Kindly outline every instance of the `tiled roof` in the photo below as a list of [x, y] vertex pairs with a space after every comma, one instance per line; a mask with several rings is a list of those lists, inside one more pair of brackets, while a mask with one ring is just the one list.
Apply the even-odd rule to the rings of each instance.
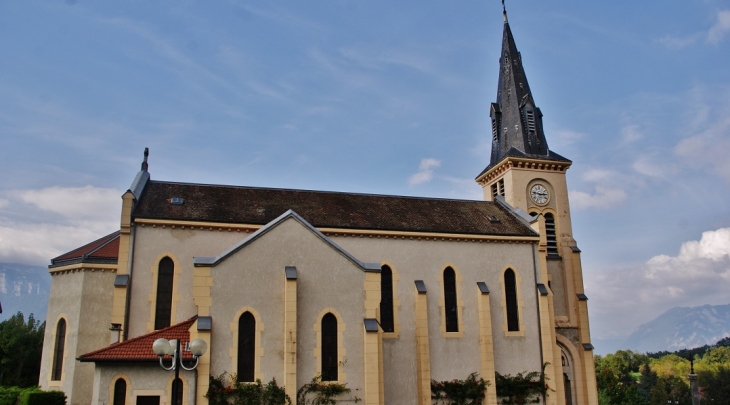
[[[158, 357], [152, 350], [152, 345], [156, 339], [160, 338], [171, 339], [178, 339], [181, 343], [181, 348], [184, 348], [186, 343], [190, 341], [190, 335], [189, 330], [197, 318], [197, 315], [189, 319], [178, 324], [118, 343], [109, 346], [104, 348], [81, 355], [78, 360], [82, 362], [134, 361], [158, 361]], [[192, 353], [188, 351], [183, 350], [183, 359], [193, 359]], [[171, 360], [171, 356], [164, 356], [164, 359]]]
[[[330, 228], [360, 230], [372, 230], [515, 236], [535, 236], [534, 232], [505, 208], [494, 202], [360, 194], [350, 193], [191, 184], [149, 181], [133, 212], [134, 218], [265, 225], [291, 209], [317, 228]], [[182, 204], [172, 204], [171, 199], [177, 197], [183, 200]]]
[[117, 263], [118, 257], [120, 232], [116, 231], [95, 241], [66, 253], [51, 260], [51, 268], [70, 264], [81, 263]]

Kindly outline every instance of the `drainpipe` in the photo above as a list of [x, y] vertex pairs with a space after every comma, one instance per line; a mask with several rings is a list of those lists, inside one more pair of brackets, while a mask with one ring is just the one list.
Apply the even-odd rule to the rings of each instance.
[[[541, 372], [544, 376], [544, 372], [543, 365], [545, 364], [544, 360], [544, 356], [542, 343], [542, 339], [540, 313], [540, 296], [536, 286], [535, 286], [534, 290], [536, 298], [537, 308], [538, 312], [537, 315], [538, 333], [540, 352], [540, 366]], [[537, 285], [538, 277], [538, 270], [536, 254], [535, 255], [536, 245], [533, 243], [532, 248], [533, 263], [534, 275], [535, 282]], [[546, 404], [546, 394], [542, 394], [542, 402]]]
[[128, 263], [128, 268], [129, 282], [127, 288], [127, 292], [125, 310], [125, 315], [123, 331], [123, 341], [126, 341], [128, 337], [130, 310], [132, 289], [133, 279], [132, 275], [133, 269], [134, 249], [135, 243], [135, 227], [133, 221], [130, 221], [130, 247]]

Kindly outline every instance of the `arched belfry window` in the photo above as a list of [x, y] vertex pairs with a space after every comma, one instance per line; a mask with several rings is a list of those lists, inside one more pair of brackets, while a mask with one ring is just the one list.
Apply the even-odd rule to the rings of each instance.
[[514, 271], [510, 269], [507, 269], [504, 274], [505, 298], [506, 302], [507, 320], [508, 331], [519, 331], [519, 314], [516, 284], [516, 277]]
[[113, 405], [126, 405], [126, 392], [127, 386], [126, 382], [123, 378], [119, 378], [115, 383], [114, 388], [113, 401]]
[[381, 269], [381, 291], [380, 314], [380, 318], [381, 326], [384, 332], [394, 332], [394, 316], [393, 293], [393, 282], [392, 271], [390, 267], [384, 264]]
[[255, 343], [256, 321], [251, 312], [245, 311], [239, 319], [238, 340], [237, 377], [238, 381], [243, 382], [254, 382], [255, 370]]
[[544, 215], [545, 219], [545, 223], [547, 246], [547, 252], [548, 256], [557, 257], [559, 256], [557, 241], [555, 221], [553, 216], [551, 213], [547, 213]]
[[323, 316], [321, 323], [322, 336], [321, 377], [322, 381], [338, 381], [338, 356], [337, 319], [332, 313], [328, 313]]
[[447, 267], [443, 272], [444, 290], [445, 314], [446, 332], [459, 332], [458, 321], [457, 300], [456, 281], [455, 272], [451, 267]]
[[158, 268], [155, 320], [155, 328], [156, 330], [171, 326], [171, 314], [174, 271], [174, 264], [171, 258], [165, 257], [160, 262]]
[[58, 321], [56, 332], [55, 347], [54, 352], [52, 372], [51, 380], [56, 381], [60, 381], [62, 376], [63, 364], [65, 348], [66, 326], [66, 322], [63, 318]]

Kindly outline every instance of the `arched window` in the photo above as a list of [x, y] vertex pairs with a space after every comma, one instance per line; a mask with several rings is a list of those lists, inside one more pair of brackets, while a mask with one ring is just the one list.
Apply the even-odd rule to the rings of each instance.
[[51, 380], [56, 381], [60, 381], [62, 374], [65, 346], [66, 326], [66, 322], [63, 318], [58, 321], [56, 333], [56, 337], [54, 354], [53, 361], [52, 376]]
[[555, 222], [553, 215], [549, 213], [544, 215], [545, 219], [545, 224], [547, 244], [547, 255], [555, 257], [559, 256], [558, 250], [556, 233]]
[[173, 286], [174, 270], [174, 263], [169, 257], [165, 257], [159, 262], [158, 272], [155, 317], [155, 328], [156, 330], [171, 326], [171, 313]]
[[237, 377], [238, 381], [243, 382], [254, 382], [255, 366], [255, 343], [256, 321], [251, 312], [245, 311], [239, 319], [238, 342]]
[[507, 317], [508, 331], [519, 331], [519, 316], [517, 295], [516, 286], [516, 277], [514, 271], [510, 269], [507, 269], [504, 274], [505, 295], [506, 303]]
[[443, 272], [444, 290], [445, 312], [446, 332], [458, 332], [458, 323], [457, 300], [456, 283], [455, 272], [451, 267], [447, 267]]
[[172, 387], [173, 392], [176, 392], [176, 399], [172, 405], [182, 405], [184, 404], [183, 397], [184, 390], [183, 389], [183, 383], [181, 379], [179, 378], [175, 378], [177, 379], [173, 380]]
[[126, 392], [127, 386], [126, 382], [123, 378], [119, 378], [115, 383], [114, 388], [113, 401], [113, 405], [125, 405], [126, 401]]
[[385, 265], [381, 267], [381, 291], [380, 316], [381, 326], [384, 332], [394, 332], [393, 293], [393, 286], [392, 271], [389, 266]]
[[332, 313], [328, 313], [323, 316], [321, 323], [322, 337], [321, 367], [322, 371], [321, 376], [323, 381], [338, 381], [338, 358], [337, 319]]

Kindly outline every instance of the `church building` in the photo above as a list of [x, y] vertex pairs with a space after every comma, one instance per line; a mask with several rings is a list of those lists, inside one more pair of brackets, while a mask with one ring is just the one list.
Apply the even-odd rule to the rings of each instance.
[[[51, 260], [52, 281], [39, 386], [65, 391], [69, 404], [118, 405], [171, 404], [174, 391], [179, 404], [208, 405], [209, 377], [227, 372], [243, 382], [276, 380], [294, 402], [298, 389], [315, 378], [345, 384], [351, 391], [340, 398], [346, 403], [358, 398], [366, 405], [431, 405], [431, 382], [466, 378], [473, 372], [489, 382], [484, 403], [496, 405], [495, 375], [545, 370], [549, 390], [539, 403], [555, 405], [598, 404], [586, 298], [583, 285], [580, 251], [573, 237], [566, 174], [572, 162], [549, 149], [540, 111], [535, 102], [505, 13], [497, 97], [490, 110], [492, 150], [487, 167], [474, 179], [483, 188], [484, 201], [478, 201], [185, 183], [152, 179], [146, 150], [141, 168], [123, 197], [120, 230]], [[186, 364], [195, 363], [188, 343], [199, 338], [208, 345], [193, 371], [179, 369], [179, 379], [162, 368], [151, 346], [157, 338], [179, 339]]]

